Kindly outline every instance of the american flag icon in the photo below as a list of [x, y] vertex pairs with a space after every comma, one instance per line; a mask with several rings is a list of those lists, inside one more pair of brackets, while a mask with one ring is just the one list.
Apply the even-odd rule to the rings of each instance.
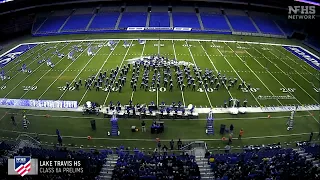
[[14, 160], [15, 171], [23, 177], [24, 176], [31, 171], [31, 157], [29, 156], [16, 156], [15, 155]]

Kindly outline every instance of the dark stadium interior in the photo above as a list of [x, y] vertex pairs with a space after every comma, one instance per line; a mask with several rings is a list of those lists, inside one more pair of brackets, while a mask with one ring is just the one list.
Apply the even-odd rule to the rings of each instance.
[[[304, 135], [290, 142], [280, 143], [280, 138], [259, 143], [256, 136], [249, 137], [244, 144], [241, 139], [244, 132], [240, 127], [233, 133], [233, 128], [224, 127], [227, 133], [221, 133], [222, 138], [210, 140], [208, 129], [206, 131], [208, 142], [220, 141], [218, 151], [207, 149], [207, 142], [179, 139], [181, 137], [169, 137], [166, 133], [162, 142], [157, 135], [150, 135], [149, 140], [136, 143], [136, 139], [132, 140], [131, 147], [123, 146], [110, 141], [110, 148], [99, 148], [98, 144], [91, 143], [92, 137], [81, 134], [68, 137], [79, 139], [79, 146], [75, 146], [76, 142], [61, 143], [63, 136], [59, 133], [52, 135], [43, 133], [39, 136], [48, 136], [48, 144], [38, 143], [38, 132], [28, 132], [31, 137], [21, 140], [21, 136], [5, 139], [1, 137], [11, 133], [9, 129], [0, 126], [0, 156], [0, 180], [20, 179], [63, 180], [102, 180], [106, 179], [119, 180], [136, 180], [140, 179], [151, 180], [233, 180], [237, 179], [294, 180], [320, 180], [320, 146], [319, 103], [314, 103], [318, 105], [315, 110], [307, 111], [298, 118], [312, 120], [315, 125], [308, 125], [307, 130], [312, 128], [313, 132], [298, 132]], [[133, 0], [129, 1], [113, 0], [16, 0], [0, 4], [0, 55], [23, 42], [31, 42], [50, 41], [60, 41], [55, 44], [58, 48], [72, 47], [67, 40], [82, 39], [87, 39], [91, 36], [98, 39], [106, 35], [106, 39], [113, 38], [136, 38], [140, 43], [140, 37], [155, 38], [159, 40], [154, 40], [151, 48], [160, 48], [160, 36], [185, 39], [191, 39], [198, 36], [204, 39], [215, 38], [240, 41], [248, 37], [257, 42], [260, 36], [264, 42], [277, 43], [287, 42], [304, 47], [313, 53], [315, 57], [320, 54], [320, 6], [316, 6], [315, 19], [288, 19], [288, 6], [307, 6], [307, 4], [290, 0], [217, 0], [171, 1], [161, 0], [145, 1]], [[36, 176], [14, 176], [8, 175], [10, 163], [14, 156], [30, 156], [37, 159], [52, 160], [81, 160], [84, 173], [41, 173]], [[243, 46], [244, 50], [240, 52], [250, 54], [237, 56], [238, 51], [233, 49], [241, 46], [229, 47], [227, 42], [216, 42], [217, 46], [224, 44], [224, 49], [215, 51], [218, 55], [208, 55], [206, 50], [198, 56], [207, 56], [212, 65], [211, 60], [221, 55], [221, 60], [225, 59], [227, 64], [231, 64], [223, 54], [230, 53], [230, 57], [237, 58], [252, 58], [255, 64], [268, 64], [269, 61], [258, 62], [245, 48], [255, 48], [255, 46], [247, 45]], [[25, 117], [25, 112], [18, 110], [11, 111], [0, 107], [0, 121], [7, 118], [10, 125], [16, 121], [10, 118], [23, 115], [23, 127], [32, 126]], [[50, 116], [42, 112], [32, 114], [30, 119], [34, 118], [41, 123], [45, 122], [45, 126], [56, 125], [48, 120]], [[161, 134], [168, 129], [159, 131], [159, 126], [164, 127], [168, 120], [161, 121], [154, 117], [151, 128], [153, 132]], [[138, 134], [146, 125], [138, 121], [133, 121], [140, 123], [125, 130]], [[302, 86], [309, 83], [315, 82], [316, 86], [320, 85], [320, 76], [308, 72], [308, 77], [310, 73], [315, 78], [303, 81]], [[134, 76], [136, 64], [121, 67], [123, 62], [129, 51], [129, 48], [120, 64], [121, 74], [132, 67]], [[111, 122], [111, 136], [121, 136], [118, 125]], [[175, 45], [188, 46], [187, 52], [188, 56], [190, 51], [192, 63], [196, 64], [189, 47], [187, 40], [182, 40]], [[203, 116], [206, 121], [198, 126], [211, 127], [208, 112]], [[260, 121], [271, 120], [270, 115], [264, 114], [262, 119], [259, 114], [255, 120]], [[187, 137], [192, 137], [194, 126], [189, 125], [184, 132], [190, 133]], [[92, 117], [97, 112], [86, 109], [84, 117]], [[109, 131], [104, 131], [104, 137], [107, 145], [111, 137]], [[295, 76], [290, 76], [288, 72], [282, 72], [283, 76], [287, 75], [293, 82], [302, 89], [295, 81]], [[152, 27], [159, 28], [169, 28], [166, 32], [153, 31]], [[104, 48], [106, 43], [94, 42], [98, 49]], [[320, 93], [316, 96], [309, 97], [316, 102], [320, 102]], [[282, 113], [278, 116], [288, 118], [291, 110]], [[108, 114], [101, 118], [117, 118], [108, 110]], [[148, 145], [154, 143], [154, 148], [138, 147], [144, 143]], [[278, 136], [290, 136], [289, 128]], [[67, 124], [64, 128], [70, 128], [71, 133], [76, 124]], [[252, 73], [266, 70], [260, 67], [253, 71], [246, 65]], [[93, 133], [96, 127], [96, 121], [90, 121]], [[189, 30], [185, 32], [174, 32], [176, 28], [181, 29], [185, 28]], [[208, 49], [202, 46], [203, 41], [195, 41], [192, 45], [201, 43], [200, 49]], [[81, 54], [87, 50], [80, 47], [75, 53]], [[45, 91], [40, 97], [60, 78], [60, 74]], [[230, 116], [221, 116], [222, 120], [234, 118]], [[131, 29], [147, 28], [142, 30], [127, 32]], [[272, 58], [271, 64], [276, 67], [284, 63], [275, 64]], [[258, 44], [259, 48], [266, 49], [264, 44]], [[265, 86], [256, 73], [252, 78], [257, 78]], [[275, 138], [267, 133], [266, 139]], [[278, 55], [283, 51], [273, 49]], [[80, 101], [84, 98], [90, 88], [88, 88]], [[262, 132], [265, 124], [261, 123], [260, 127]], [[179, 125], [175, 125], [175, 131], [179, 131]], [[255, 51], [266, 59], [265, 54]], [[141, 99], [150, 97], [140, 94]], [[57, 49], [53, 56], [60, 55]], [[207, 93], [205, 100], [208, 98], [211, 106], [210, 98]], [[184, 64], [185, 71], [191, 71]], [[59, 112], [49, 112], [57, 116]], [[87, 118], [85, 124], [89, 122], [92, 118]], [[123, 46], [129, 45], [126, 39]], [[202, 72], [193, 69], [195, 74]], [[238, 149], [231, 153], [230, 148]], [[0, 99], [6, 98], [11, 91]], [[132, 135], [125, 134], [131, 138], [136, 138]], [[155, 13], [153, 7], [159, 7]], [[20, 129], [13, 128], [12, 133]], [[233, 142], [242, 142], [232, 146]], [[147, 138], [142, 135], [137, 139]], [[127, 138], [120, 142], [127, 143]], [[103, 56], [111, 55], [113, 48], [110, 54], [103, 54]], [[182, 57], [187, 56], [177, 52]], [[298, 136], [292, 132], [292, 137]], [[82, 43], [76, 45], [75, 41], [72, 48]], [[305, 124], [301, 120], [299, 125]], [[209, 45], [216, 47], [215, 43]], [[255, 117], [245, 116], [249, 119]], [[48, 146], [52, 141], [56, 142]], [[254, 145], [250, 146], [251, 140]], [[226, 51], [226, 47], [231, 50]], [[74, 79], [78, 78], [79, 73]]]

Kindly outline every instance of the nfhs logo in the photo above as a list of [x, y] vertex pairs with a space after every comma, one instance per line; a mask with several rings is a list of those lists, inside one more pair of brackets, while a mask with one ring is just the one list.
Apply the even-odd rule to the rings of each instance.
[[31, 157], [27, 156], [16, 156], [18, 157], [14, 157], [14, 161], [15, 171], [21, 175], [22, 177], [27, 174], [31, 171]]

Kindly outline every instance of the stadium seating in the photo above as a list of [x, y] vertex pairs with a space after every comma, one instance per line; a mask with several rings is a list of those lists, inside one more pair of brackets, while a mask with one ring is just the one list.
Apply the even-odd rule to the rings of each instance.
[[283, 35], [283, 33], [281, 31], [273, 21], [274, 20], [267, 18], [269, 17], [259, 16], [252, 16], [252, 18], [262, 33], [266, 34]]
[[230, 29], [225, 19], [224, 15], [220, 14], [208, 14], [203, 13], [202, 15], [201, 13], [201, 17], [203, 24], [204, 28], [206, 29], [221, 30], [225, 30], [230, 31]]
[[174, 179], [195, 180], [200, 179], [200, 172], [194, 156], [186, 154], [180, 155], [162, 155], [155, 153], [151, 155], [147, 155], [142, 152], [137, 151], [136, 149], [135, 154], [130, 154], [123, 151], [119, 153], [119, 158], [113, 172], [112, 178], [116, 180], [143, 179], [149, 179], [153, 180], [160, 179]]
[[189, 27], [197, 29], [200, 29], [200, 25], [197, 17], [195, 13], [179, 12], [173, 12], [172, 15], [174, 27]]
[[89, 30], [97, 30], [110, 29], [114, 29], [114, 28], [119, 17], [120, 13], [116, 12], [107, 12], [103, 13], [97, 13], [93, 20], [89, 28]]
[[284, 32], [287, 36], [291, 36], [294, 31], [294, 27], [289, 22], [281, 20], [277, 20], [275, 21]]
[[310, 36], [304, 41], [304, 45], [305, 44], [311, 47], [317, 51], [320, 52], [320, 46], [319, 41], [320, 43], [320, 38], [315, 36]]
[[47, 18], [48, 17], [37, 17], [33, 25], [33, 31], [36, 31], [42, 24]]
[[150, 14], [150, 22], [149, 26], [152, 27], [159, 27], [157, 26], [164, 27], [170, 27], [170, 21], [169, 17], [168, 12], [154, 12]]
[[87, 14], [89, 15], [72, 15], [66, 23], [63, 28], [62, 31], [78, 31], [85, 30], [88, 24], [91, 19], [92, 15], [90, 14], [91, 15]]
[[230, 23], [233, 28], [234, 31], [243, 32], [258, 33], [257, 29], [255, 27], [251, 21], [248, 16], [243, 16], [229, 15], [227, 16]]
[[64, 23], [68, 17], [69, 16], [51, 16], [53, 17], [49, 17], [46, 21], [40, 28], [38, 31], [39, 32], [57, 32]]
[[146, 13], [132, 12], [124, 12], [121, 19], [119, 26], [119, 28], [136, 27], [145, 27], [146, 25], [147, 15]]
[[[315, 176], [317, 176], [317, 168], [313, 167], [312, 163], [307, 161], [304, 157], [299, 156], [299, 154], [291, 149], [271, 149], [273, 150], [268, 150], [256, 152], [252, 152], [232, 154], [217, 154], [209, 156], [209, 163], [213, 171], [215, 176], [217, 180], [224, 179], [272, 179], [315, 179]], [[319, 170], [318, 173], [319, 176]]]

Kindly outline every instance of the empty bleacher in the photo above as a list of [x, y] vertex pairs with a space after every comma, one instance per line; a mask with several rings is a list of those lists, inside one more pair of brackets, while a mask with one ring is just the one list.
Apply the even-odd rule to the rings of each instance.
[[213, 30], [226, 31], [230, 31], [230, 29], [225, 19], [225, 18], [220, 9], [216, 8], [210, 8], [202, 7], [198, 9], [200, 10], [201, 18], [204, 28], [208, 30]]
[[60, 28], [65, 22], [71, 13], [73, 11], [69, 10], [62, 10], [60, 11], [55, 11], [43, 24], [38, 31], [38, 33], [44, 33], [53, 32], [57, 32]]
[[88, 24], [92, 16], [92, 14], [79, 14], [75, 15], [72, 15], [68, 21], [67, 21], [62, 30], [63, 31], [84, 31]]
[[39, 14], [38, 14], [33, 25], [32, 31], [35, 32], [36, 32], [48, 17], [49, 15], [49, 13], [41, 13]]
[[146, 26], [147, 16], [147, 7], [143, 7], [135, 6], [135, 9], [134, 7], [130, 7], [126, 8], [125, 12], [122, 13], [122, 17], [118, 27], [120, 28], [135, 27], [144, 27]]
[[251, 12], [250, 15], [251, 17], [262, 33], [267, 34], [279, 35], [283, 35], [282, 31], [281, 31], [272, 19], [265, 14], [257, 12]]
[[89, 30], [94, 31], [104, 30], [109, 29], [114, 29], [115, 26], [120, 14], [120, 7], [114, 6], [116, 7], [101, 7], [99, 11], [96, 15], [92, 21], [91, 26], [90, 24]]
[[254, 33], [258, 33], [258, 31], [253, 24], [250, 19], [244, 11], [240, 10], [225, 9], [224, 11], [234, 31], [241, 32], [247, 32]]
[[150, 14], [150, 19], [149, 26], [152, 27], [170, 27], [170, 18], [168, 12], [168, 7], [164, 6], [153, 6], [151, 11]]
[[279, 26], [284, 32], [287, 36], [291, 36], [294, 31], [294, 29], [293, 25], [289, 22], [285, 20], [277, 19], [276, 21], [275, 19], [275, 24], [276, 22]]
[[170, 21], [169, 17], [168, 12], [152, 12], [150, 15], [150, 22], [149, 26], [152, 27], [159, 27], [157, 26], [164, 27], [169, 27], [170, 25]]
[[193, 7], [173, 7], [172, 15], [173, 21], [173, 26], [176, 27], [188, 27], [196, 29], [200, 29], [200, 26], [198, 18]]

